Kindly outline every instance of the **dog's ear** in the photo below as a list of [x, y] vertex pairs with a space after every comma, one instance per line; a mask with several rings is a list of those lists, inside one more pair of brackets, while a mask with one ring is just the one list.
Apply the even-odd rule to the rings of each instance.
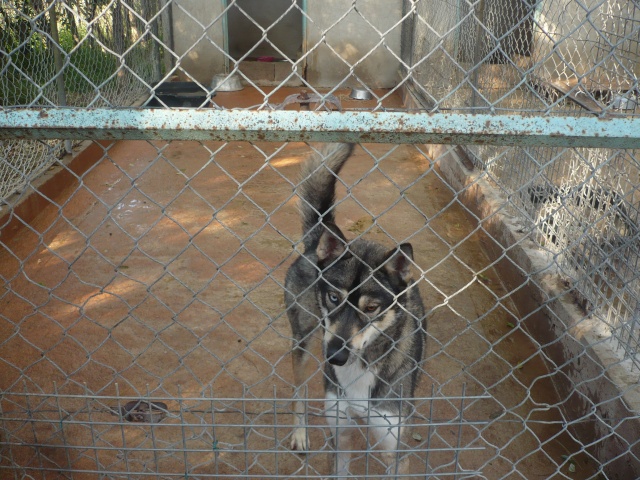
[[320, 238], [316, 250], [316, 254], [318, 258], [318, 265], [322, 268], [329, 265], [341, 256], [345, 255], [346, 245], [346, 240], [338, 228], [334, 227], [325, 229]]
[[411, 268], [413, 257], [413, 249], [411, 244], [407, 243], [403, 243], [396, 248], [391, 250], [387, 253], [384, 268], [390, 275], [397, 275], [406, 283], [410, 280], [411, 274]]

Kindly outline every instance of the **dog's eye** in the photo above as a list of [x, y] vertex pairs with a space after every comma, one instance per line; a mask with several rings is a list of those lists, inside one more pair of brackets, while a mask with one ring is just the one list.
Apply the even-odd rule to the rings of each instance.
[[334, 292], [329, 292], [327, 296], [330, 302], [334, 304], [336, 304], [338, 303], [340, 299], [338, 295]]
[[369, 313], [373, 313], [377, 311], [379, 307], [379, 305], [375, 304], [371, 304], [364, 307], [364, 313], [371, 314]]

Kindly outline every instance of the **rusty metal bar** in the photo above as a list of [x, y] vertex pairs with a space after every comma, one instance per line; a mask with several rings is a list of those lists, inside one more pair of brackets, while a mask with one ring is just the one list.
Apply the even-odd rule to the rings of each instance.
[[393, 143], [482, 144], [500, 145], [583, 147], [640, 148], [640, 117], [580, 118], [565, 116], [531, 117], [512, 115], [431, 114], [398, 112], [311, 112], [289, 111], [191, 110], [95, 109], [91, 110], [44, 108], [40, 109], [13, 109], [0, 111], [0, 138], [41, 139], [137, 139], [245, 141], [347, 141]]

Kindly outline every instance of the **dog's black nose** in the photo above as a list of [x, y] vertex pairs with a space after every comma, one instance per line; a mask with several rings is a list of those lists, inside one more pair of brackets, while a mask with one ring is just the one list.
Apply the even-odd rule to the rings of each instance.
[[327, 346], [326, 356], [330, 364], [338, 366], [343, 366], [347, 362], [349, 355], [349, 351], [344, 342], [340, 339], [332, 339]]

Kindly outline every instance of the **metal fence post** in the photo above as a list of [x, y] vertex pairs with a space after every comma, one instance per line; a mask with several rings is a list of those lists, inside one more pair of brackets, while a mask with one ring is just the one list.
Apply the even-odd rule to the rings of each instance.
[[[50, 16], [51, 38], [52, 36], [53, 43], [52, 50], [53, 48], [55, 67], [58, 102], [59, 106], [67, 106], [66, 91], [64, 81], [64, 66], [60, 50], [61, 49], [58, 29], [56, 7], [58, 0], [55, 0], [51, 5], [49, 12]], [[72, 153], [72, 147], [71, 140], [64, 140], [64, 146], [66, 153]]]

